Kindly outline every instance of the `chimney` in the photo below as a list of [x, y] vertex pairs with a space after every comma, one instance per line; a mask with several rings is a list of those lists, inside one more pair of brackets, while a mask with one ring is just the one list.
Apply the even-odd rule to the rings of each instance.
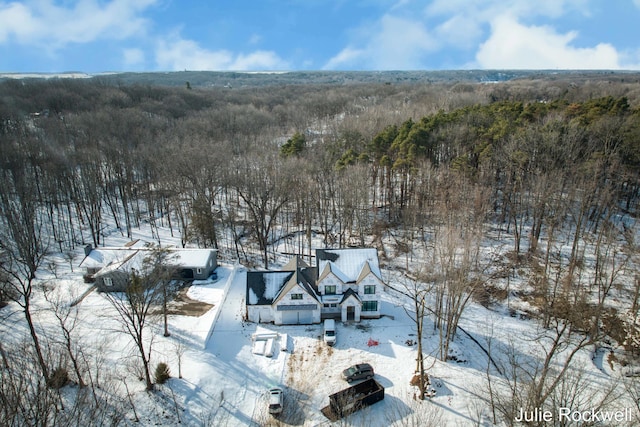
[[93, 249], [91, 244], [87, 244], [84, 248], [84, 252], [86, 257], [87, 256], [91, 253], [92, 249]]

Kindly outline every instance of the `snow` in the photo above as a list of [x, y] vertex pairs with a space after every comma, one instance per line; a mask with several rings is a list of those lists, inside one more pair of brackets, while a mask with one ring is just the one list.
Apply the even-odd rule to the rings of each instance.
[[330, 268], [330, 270], [341, 282], [347, 284], [345, 283], [355, 282], [355, 279], [341, 271], [341, 269], [334, 263], [330, 261], [328, 264]]
[[119, 259], [115, 259], [107, 265], [94, 274], [94, 277], [99, 277], [110, 273], [117, 270], [127, 272], [132, 270], [141, 271], [144, 265], [144, 255], [137, 251], [129, 251], [125, 253], [120, 253], [126, 255], [126, 257]]
[[185, 267], [201, 266], [205, 266], [211, 254], [211, 249], [177, 249], [175, 251], [176, 255], [174, 260], [172, 260], [175, 265]]
[[265, 281], [265, 292], [263, 296], [266, 299], [270, 301], [274, 299], [284, 284], [286, 279], [291, 276], [291, 272], [273, 272], [275, 273], [265, 274], [263, 277]]
[[257, 304], [259, 299], [258, 297], [253, 290], [254, 289], [249, 289], [248, 291], [249, 295], [249, 299], [248, 303], [251, 305], [255, 305]]
[[[384, 400], [347, 418], [348, 425], [387, 426], [405, 421], [407, 425], [491, 425], [488, 403], [477, 396], [486, 397], [487, 377], [499, 377], [480, 345], [494, 349], [494, 357], [513, 347], [518, 358], [525, 360], [537, 360], [541, 354], [539, 337], [542, 332], [536, 321], [511, 316], [509, 309], [499, 306], [491, 310], [471, 302], [459, 324], [473, 339], [460, 332], [448, 352], [456, 359], [445, 362], [438, 359], [438, 333], [429, 317], [425, 322], [424, 352], [435, 396], [425, 401], [415, 400], [416, 388], [410, 385], [416, 364], [415, 326], [404, 309], [412, 306], [403, 295], [391, 288], [382, 294], [381, 318], [346, 324], [337, 322], [337, 343], [331, 348], [322, 342], [322, 325], [259, 325], [245, 321], [246, 269], [238, 263], [220, 263], [217, 280], [194, 281], [187, 293], [188, 298], [213, 305], [202, 316], [169, 315], [169, 337], [162, 336], [160, 322], [154, 324], [152, 367], [161, 361], [169, 364], [173, 377], [154, 394], [145, 393], [143, 383], [136, 383], [125, 367], [127, 360], [135, 360], [135, 350], [128, 336], [120, 332], [113, 309], [102, 293], [90, 292], [76, 307], [81, 324], [78, 332], [84, 343], [102, 354], [112, 376], [128, 378], [141, 425], [189, 425], [240, 426], [268, 424], [271, 419], [267, 411], [266, 393], [269, 388], [279, 386], [285, 390], [284, 425], [329, 425], [320, 409], [328, 404], [328, 396], [349, 386], [339, 377], [342, 370], [356, 363], [367, 362], [374, 367], [377, 380], [386, 388]], [[590, 382], [596, 386], [606, 384], [620, 374], [607, 361], [606, 351], [585, 349], [578, 354], [576, 364], [586, 372]], [[82, 281], [82, 271], [71, 272], [62, 259], [55, 278], [40, 274], [44, 281], [54, 281], [62, 293], [73, 301], [90, 287]], [[16, 342], [29, 336], [17, 306], [12, 304], [2, 310], [4, 322], [0, 324], [3, 343]], [[267, 274], [265, 297], [274, 298], [290, 272]], [[39, 325], [55, 329], [53, 317], [42, 298], [37, 296], [34, 300]], [[264, 348], [256, 354], [255, 334], [276, 337], [272, 357], [264, 357]], [[361, 262], [349, 264], [348, 272], [356, 276], [362, 268]], [[169, 405], [157, 396], [172, 396], [176, 400]], [[131, 410], [127, 407], [126, 419], [133, 420]], [[258, 297], [249, 292], [250, 303]], [[399, 285], [391, 278], [387, 282], [393, 286]], [[177, 378], [180, 366], [183, 378]], [[526, 308], [524, 301], [517, 308]], [[185, 352], [178, 357], [180, 347]]]
[[368, 262], [373, 273], [378, 277], [382, 277], [378, 262], [378, 255], [375, 248], [360, 248], [356, 249], [325, 249], [325, 253], [333, 254], [338, 256], [335, 261], [323, 260], [319, 261], [319, 271], [324, 271], [325, 265], [329, 263], [333, 264], [332, 272], [337, 275], [335, 267], [346, 277], [339, 277], [344, 283], [351, 282], [355, 282], [360, 274], [365, 264]]
[[121, 248], [95, 248], [86, 256], [79, 266], [83, 268], [97, 268], [124, 261], [128, 257], [137, 250], [130, 247], [123, 247]]

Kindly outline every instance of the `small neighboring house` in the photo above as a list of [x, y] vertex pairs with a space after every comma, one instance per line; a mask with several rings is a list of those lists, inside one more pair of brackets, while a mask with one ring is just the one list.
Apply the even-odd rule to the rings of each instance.
[[[141, 244], [136, 241], [122, 247], [108, 248], [85, 248], [85, 257], [80, 266], [86, 268], [86, 274], [95, 281], [98, 291], [123, 291], [129, 282], [132, 270], [141, 271], [144, 265], [144, 260], [154, 248]], [[188, 249], [170, 247], [165, 249], [169, 252], [167, 259], [168, 267], [174, 270], [173, 278], [182, 280], [207, 279], [217, 267], [217, 249]]]
[[279, 271], [248, 272], [246, 302], [248, 320], [255, 322], [281, 324], [299, 324], [320, 323], [321, 319], [340, 317], [343, 322], [350, 320], [359, 321], [363, 318], [380, 318], [380, 297], [384, 287], [378, 261], [377, 252], [375, 248], [349, 248], [347, 249], [324, 249], [316, 251], [317, 267], [311, 267], [298, 257], [294, 258]]

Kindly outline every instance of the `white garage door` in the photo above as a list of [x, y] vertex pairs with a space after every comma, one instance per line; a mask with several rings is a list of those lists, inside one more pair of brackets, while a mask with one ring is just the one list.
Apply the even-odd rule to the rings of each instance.
[[313, 311], [305, 310], [307, 311], [301, 311], [297, 312], [298, 314], [298, 323], [301, 324], [312, 324], [313, 322]]
[[298, 315], [299, 311], [286, 311], [282, 312], [282, 323], [285, 324], [297, 324], [299, 323], [298, 319], [299, 319]]
[[313, 324], [313, 311], [305, 310], [300, 311], [286, 311], [282, 313], [282, 324]]

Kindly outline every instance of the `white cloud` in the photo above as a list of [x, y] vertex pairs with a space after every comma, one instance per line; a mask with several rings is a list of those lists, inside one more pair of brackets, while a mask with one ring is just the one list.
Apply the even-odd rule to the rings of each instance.
[[27, 35], [38, 31], [38, 26], [36, 21], [31, 14], [30, 10], [25, 5], [18, 3], [0, 3], [0, 43], [4, 43], [12, 36], [21, 39]]
[[284, 61], [275, 53], [271, 51], [257, 50], [259, 51], [252, 52], [248, 54], [240, 54], [236, 55], [232, 63], [228, 68], [230, 70], [285, 70], [289, 68], [288, 64]]
[[449, 19], [436, 27], [435, 32], [439, 40], [441, 40], [447, 44], [462, 48], [468, 48], [476, 46], [477, 42], [482, 36], [483, 33], [480, 24], [473, 18], [462, 15], [458, 15]]
[[437, 48], [437, 42], [421, 21], [397, 17], [385, 14], [376, 25], [359, 28], [359, 40], [350, 44], [325, 64], [324, 69], [348, 68], [352, 69], [395, 70], [401, 69], [405, 70], [423, 68], [424, 57]]
[[61, 7], [53, 0], [31, 0], [18, 3], [14, 2], [9, 3], [0, 1], [0, 44], [10, 40], [25, 45], [33, 45], [55, 49], [71, 43], [87, 43], [103, 37], [122, 39], [145, 31], [148, 21], [140, 17], [141, 13], [158, 0], [113, 0], [105, 3], [89, 0], [65, 1]]
[[634, 3], [636, 7], [640, 8], [640, 0], [633, 0], [633, 4]]
[[538, 0], [534, 2], [527, 0], [476, 0], [472, 2], [468, 0], [433, 0], [424, 10], [425, 19], [438, 20], [443, 22], [436, 27], [436, 33], [439, 39], [445, 44], [460, 48], [468, 48], [481, 42], [486, 33], [486, 27], [498, 16], [509, 15], [519, 19], [534, 19], [542, 17], [544, 19], [557, 19], [568, 13], [575, 13], [586, 15], [590, 14], [589, 0]]
[[546, 26], [525, 26], [519, 23], [513, 16], [503, 15], [494, 19], [491, 25], [492, 31], [490, 36], [480, 47], [476, 55], [476, 59], [480, 68], [510, 69], [620, 69], [619, 54], [613, 46], [603, 43], [599, 44], [594, 47], [580, 48], [570, 45], [577, 36], [577, 32], [571, 32], [564, 34], [557, 33], [553, 28]]
[[631, 70], [640, 70], [640, 49], [631, 49], [633, 50], [620, 51], [620, 63], [622, 69]]
[[350, 47], [346, 47], [336, 55], [328, 61], [328, 62], [323, 68], [329, 70], [339, 68], [342, 66], [350, 64], [355, 64], [362, 60], [366, 54], [366, 50], [357, 49]]
[[247, 54], [235, 54], [226, 50], [211, 51], [203, 48], [193, 41], [174, 37], [176, 40], [162, 41], [158, 44], [156, 51], [156, 60], [159, 70], [233, 70], [237, 71], [260, 70], [284, 70], [289, 68], [288, 63], [277, 56], [274, 52], [258, 50]]
[[130, 49], [125, 49], [123, 52], [123, 62], [126, 67], [134, 66], [144, 64], [145, 58], [144, 50], [136, 48], [132, 48]]
[[530, 17], [541, 16], [553, 18], [557, 18], [570, 11], [589, 14], [589, 0], [538, 0], [534, 2], [530, 0], [476, 0], [472, 2], [468, 0], [433, 0], [426, 8], [427, 15], [451, 15], [473, 17], [480, 21], [487, 22], [494, 16], [506, 13], [521, 17]]

